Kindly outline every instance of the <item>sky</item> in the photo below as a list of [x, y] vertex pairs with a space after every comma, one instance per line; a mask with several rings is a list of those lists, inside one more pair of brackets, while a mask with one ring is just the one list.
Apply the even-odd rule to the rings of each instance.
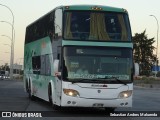
[[[102, 5], [115, 7], [124, 8], [128, 10], [129, 16], [132, 32], [132, 35], [135, 35], [135, 33], [141, 33], [145, 30], [148, 37], [148, 38], [152, 38], [154, 37], [156, 41], [154, 45], [156, 47], [157, 43], [157, 23], [155, 18], [149, 15], [155, 15], [160, 25], [160, 11], [159, 7], [160, 3], [160, 0], [0, 0], [0, 4], [1, 4], [8, 6], [12, 11], [14, 15], [14, 20], [15, 38], [14, 59], [14, 63], [23, 64], [23, 60], [22, 60], [24, 53], [24, 46], [25, 32], [26, 26], [42, 16], [53, 9], [58, 6], [64, 5], [83, 4]], [[12, 30], [11, 25], [7, 24], [12, 22], [13, 18], [11, 12], [5, 7], [1, 5], [0, 5], [0, 65], [4, 64], [5, 63], [9, 63], [10, 65], [10, 55], [11, 49], [10, 50], [11, 41], [9, 38], [13, 37], [12, 36]], [[160, 48], [158, 51], [158, 56], [160, 59]], [[9, 23], [1, 22], [1, 21], [5, 21]], [[160, 35], [159, 33], [159, 39], [158, 41], [160, 41]], [[158, 46], [160, 46], [160, 42], [158, 44]], [[4, 36], [9, 36], [7, 37]], [[6, 45], [3, 44], [8, 44]]]

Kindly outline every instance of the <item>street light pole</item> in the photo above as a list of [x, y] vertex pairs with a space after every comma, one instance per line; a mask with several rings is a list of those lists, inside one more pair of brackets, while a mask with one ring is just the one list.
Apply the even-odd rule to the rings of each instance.
[[157, 23], [157, 42], [156, 55], [156, 62], [155, 66], [156, 70], [155, 73], [155, 77], [156, 77], [158, 65], [158, 39], [159, 27], [158, 20], [155, 15], [149, 15], [153, 17], [154, 17]]
[[[10, 78], [14, 77], [12, 76], [11, 75], [14, 75], [12, 74], [11, 73], [12, 72], [13, 73], [13, 68], [12, 70], [13, 66], [12, 61], [12, 55], [13, 57], [12, 53], [12, 48], [13, 44], [12, 46], [13, 41], [12, 40], [9, 36], [3, 35], [1, 36], [6, 37], [10, 40], [11, 40], [11, 45], [7, 44], [3, 44], [9, 46], [11, 49], [10, 64], [10, 74]], [[12, 69], [11, 67], [12, 65]]]
[[13, 18], [12, 21], [12, 37], [11, 50], [11, 61], [10, 65], [11, 63], [10, 70], [10, 77], [12, 80], [13, 76], [13, 70], [14, 56], [14, 44], [15, 40], [13, 40], [13, 36], [14, 26], [14, 15], [12, 11], [8, 6], [1, 4], [0, 5], [1, 6], [6, 7], [11, 13]]
[[[14, 27], [10, 22], [4, 21], [0, 21], [2, 23], [6, 23], [10, 25], [13, 29], [14, 33], [13, 38], [13, 40], [15, 40], [15, 31]], [[3, 35], [2, 34], [2, 36], [3, 36]], [[14, 42], [15, 42], [16, 41], [14, 41]]]

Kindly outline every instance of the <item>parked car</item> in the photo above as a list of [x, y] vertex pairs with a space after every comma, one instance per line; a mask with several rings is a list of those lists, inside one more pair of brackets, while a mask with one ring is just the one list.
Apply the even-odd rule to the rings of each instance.
[[0, 79], [4, 79], [5, 77], [5, 72], [6, 71], [2, 70], [0, 72]]

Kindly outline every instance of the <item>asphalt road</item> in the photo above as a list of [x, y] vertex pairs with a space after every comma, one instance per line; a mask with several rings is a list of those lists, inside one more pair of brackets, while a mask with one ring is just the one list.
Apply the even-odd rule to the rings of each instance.
[[[49, 116], [51, 115], [53, 117], [48, 117], [36, 118], [39, 120], [39, 119], [44, 120], [44, 119], [49, 120], [63, 120], [61, 119], [68, 120], [72, 120], [76, 119], [81, 120], [81, 119], [98, 120], [107, 120], [105, 119], [119, 120], [123, 119], [130, 120], [136, 119], [143, 120], [152, 120], [152, 119], [156, 120], [160, 119], [160, 117], [109, 117], [103, 109], [79, 108], [65, 108], [59, 111], [54, 111], [48, 102], [46, 102], [40, 99], [36, 99], [36, 101], [32, 101], [28, 98], [28, 94], [24, 92], [23, 87], [23, 83], [22, 81], [10, 80], [0, 80], [0, 114], [5, 111], [15, 111], [22, 112], [20, 111], [31, 112], [31, 113], [36, 112], [43, 113]], [[160, 89], [146, 88], [142, 88], [134, 86], [133, 104], [133, 108], [120, 108], [116, 109], [116, 113], [119, 114], [123, 111], [159, 111], [160, 113]], [[12, 118], [14, 117], [10, 118], [6, 118], [4, 119], [15, 120], [28, 120], [32, 119], [35, 120], [35, 118], [22, 117], [18, 117]], [[2, 120], [5, 118], [0, 117], [0, 120]]]

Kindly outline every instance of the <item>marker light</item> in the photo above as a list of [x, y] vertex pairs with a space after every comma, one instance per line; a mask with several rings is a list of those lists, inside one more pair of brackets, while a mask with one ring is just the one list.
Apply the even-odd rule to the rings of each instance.
[[132, 90], [127, 90], [129, 91], [124, 91], [120, 93], [119, 94], [119, 98], [122, 99], [130, 97], [132, 94]]
[[128, 13], [126, 9], [123, 9], [124, 12]]
[[90, 8], [93, 10], [102, 10], [102, 8], [100, 7], [95, 6], [95, 7]]
[[79, 96], [79, 92], [75, 90], [71, 89], [63, 89], [64, 94], [69, 95], [67, 96], [78, 97]]
[[65, 6], [65, 9], [69, 9], [69, 6]]

